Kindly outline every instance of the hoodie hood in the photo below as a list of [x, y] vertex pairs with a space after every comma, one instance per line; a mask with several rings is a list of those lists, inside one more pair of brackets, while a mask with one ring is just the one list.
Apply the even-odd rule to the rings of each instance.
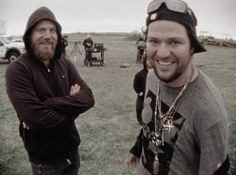
[[31, 40], [30, 36], [31, 34], [32, 29], [34, 28], [37, 23], [43, 20], [49, 20], [54, 23], [57, 29], [57, 34], [58, 40], [55, 51], [54, 58], [55, 59], [59, 59], [61, 56], [61, 42], [60, 42], [62, 38], [61, 29], [62, 31], [61, 26], [56, 19], [54, 14], [53, 14], [51, 10], [46, 7], [41, 7], [37, 9], [31, 14], [31, 15], [28, 20], [24, 35], [23, 36], [23, 40], [25, 44], [26, 51], [32, 55]]

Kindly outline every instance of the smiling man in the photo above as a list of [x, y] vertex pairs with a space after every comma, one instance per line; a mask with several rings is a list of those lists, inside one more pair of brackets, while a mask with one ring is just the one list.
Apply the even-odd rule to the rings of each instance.
[[229, 168], [229, 161], [227, 156], [228, 140], [228, 126], [227, 115], [221, 95], [210, 79], [199, 69], [192, 63], [193, 54], [206, 51], [197, 39], [196, 30], [197, 21], [193, 11], [189, 8], [185, 2], [178, 0], [153, 0], [148, 7], [148, 16], [146, 21], [147, 31], [147, 55], [153, 67], [153, 71], [150, 71], [147, 77], [143, 111], [142, 113], [143, 127], [134, 146], [130, 151], [127, 162], [129, 166], [134, 167], [139, 163], [137, 170], [137, 175], [226, 175]]
[[93, 107], [94, 103], [93, 93], [89, 87], [83, 80], [72, 63], [61, 54], [61, 27], [54, 15], [47, 7], [41, 7], [32, 13], [29, 18], [23, 38], [25, 43], [26, 51], [16, 62], [10, 64], [6, 72], [6, 85], [7, 93], [20, 121], [19, 131], [31, 163], [33, 175], [78, 175], [80, 164], [80, 159], [78, 147], [80, 143], [80, 138], [75, 123], [75, 119], [82, 113]]

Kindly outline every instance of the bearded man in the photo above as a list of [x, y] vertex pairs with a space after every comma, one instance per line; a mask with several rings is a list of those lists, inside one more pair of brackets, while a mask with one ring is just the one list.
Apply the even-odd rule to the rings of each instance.
[[75, 123], [75, 119], [82, 113], [93, 107], [95, 102], [92, 91], [80, 76], [73, 64], [68, 59], [64, 59], [61, 55], [61, 27], [54, 15], [47, 7], [41, 7], [33, 12], [29, 18], [23, 38], [24, 40], [26, 51], [16, 62], [10, 64], [6, 72], [6, 85], [7, 93], [20, 121], [19, 131], [25, 147], [27, 151], [32, 168], [33, 175], [44, 175], [48, 174], [53, 175], [77, 175], [80, 165], [80, 160], [78, 147], [80, 143], [80, 138]]

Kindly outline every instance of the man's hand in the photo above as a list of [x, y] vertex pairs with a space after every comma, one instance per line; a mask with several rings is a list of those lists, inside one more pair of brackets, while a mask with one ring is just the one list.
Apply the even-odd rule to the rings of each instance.
[[133, 168], [134, 168], [138, 165], [140, 158], [137, 157], [130, 153], [129, 154], [127, 159], [127, 163], [128, 167]]
[[70, 96], [71, 96], [79, 92], [80, 90], [80, 86], [77, 84], [73, 85], [72, 84], [70, 91]]

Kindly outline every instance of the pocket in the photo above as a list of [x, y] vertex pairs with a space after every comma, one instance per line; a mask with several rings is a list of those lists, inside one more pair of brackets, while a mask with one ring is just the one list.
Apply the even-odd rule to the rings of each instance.
[[66, 137], [67, 132], [63, 130], [48, 129], [40, 130], [29, 130], [23, 129], [23, 139], [25, 147], [28, 152], [31, 152], [37, 154], [46, 155], [51, 154], [56, 154], [60, 152], [65, 149], [64, 146], [65, 148], [64, 140]]

